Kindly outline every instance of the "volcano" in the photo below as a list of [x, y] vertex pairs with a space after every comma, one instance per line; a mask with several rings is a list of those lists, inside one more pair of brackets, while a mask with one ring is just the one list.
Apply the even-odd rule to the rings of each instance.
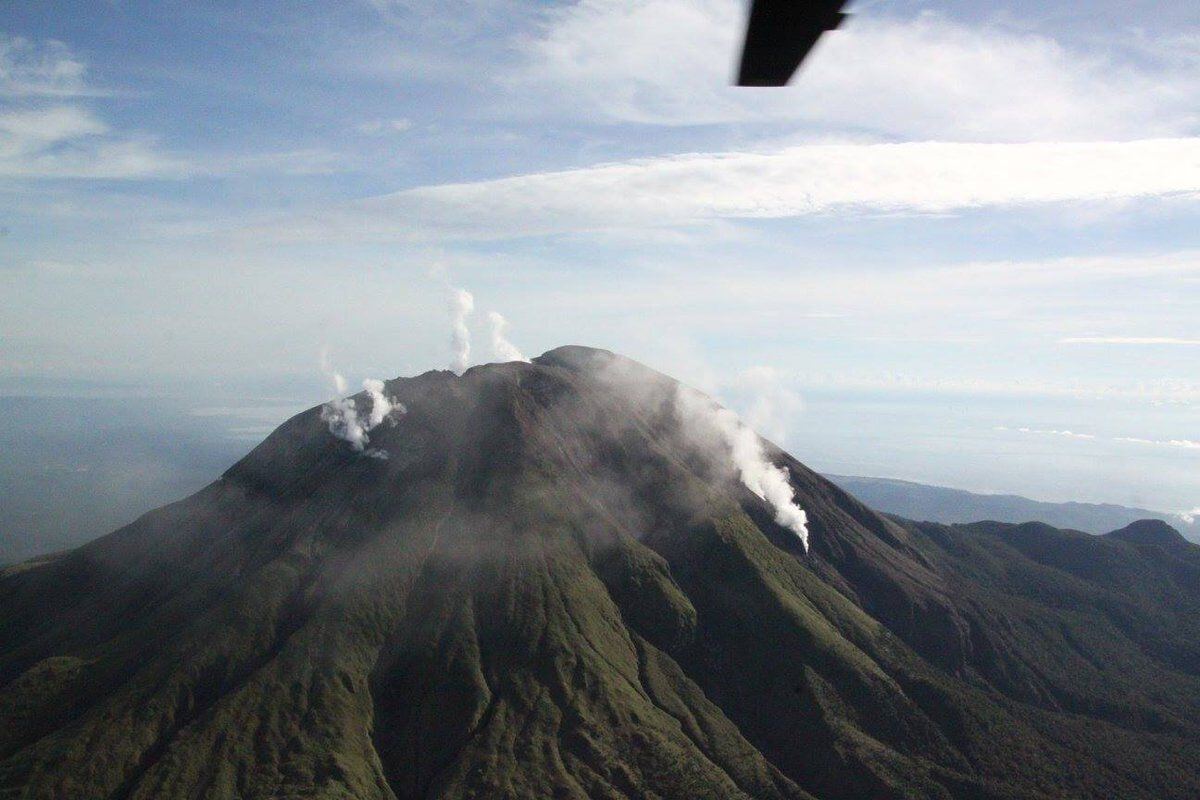
[[212, 485], [79, 549], [8, 567], [0, 584], [0, 796], [27, 798], [387, 798], [659, 798], [663, 800], [927, 798], [1194, 798], [1200, 796], [1200, 552], [1162, 522], [1143, 522], [1103, 537], [1029, 524], [936, 525], [880, 516], [769, 443], [760, 445], [807, 515], [809, 546], [681, 414], [674, 380], [607, 351], [567, 346], [533, 360], [392, 380], [383, 389], [406, 409], [370, 432], [370, 454], [335, 437], [319, 407], [288, 420]]

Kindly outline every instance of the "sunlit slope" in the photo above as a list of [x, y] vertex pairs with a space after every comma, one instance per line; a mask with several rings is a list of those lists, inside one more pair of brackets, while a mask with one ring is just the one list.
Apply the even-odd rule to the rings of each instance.
[[291, 419], [214, 485], [77, 551], [7, 570], [0, 581], [0, 788], [10, 797], [167, 798], [864, 798], [1196, 797], [1200, 790], [1199, 549], [1149, 528], [1097, 538], [1026, 526], [916, 526], [885, 520], [773, 447], [810, 519], [811, 552], [681, 424], [672, 380], [603, 351], [563, 347], [536, 360], [388, 382], [408, 413], [370, 436], [389, 458], [369, 458], [331, 436], [315, 409]]

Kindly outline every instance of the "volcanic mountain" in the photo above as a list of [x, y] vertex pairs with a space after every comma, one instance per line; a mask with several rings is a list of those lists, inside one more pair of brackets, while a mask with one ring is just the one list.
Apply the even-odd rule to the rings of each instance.
[[1108, 536], [998, 523], [946, 526], [881, 517], [767, 442], [760, 445], [807, 511], [810, 550], [739, 474], [720, 445], [688, 428], [673, 380], [608, 352], [568, 346], [533, 360], [389, 381], [383, 389], [406, 409], [370, 432], [370, 450], [359, 451], [330, 433], [329, 416], [314, 408], [286, 422], [214, 484], [77, 550], [11, 567], [0, 574], [0, 796], [28, 798], [663, 798], [787, 798], [1194, 798], [1200, 795], [1200, 551], [1161, 522], [1138, 523]]

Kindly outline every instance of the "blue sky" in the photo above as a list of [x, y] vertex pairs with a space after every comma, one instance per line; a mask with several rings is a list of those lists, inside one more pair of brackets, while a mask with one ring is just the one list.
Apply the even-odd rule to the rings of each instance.
[[341, 370], [356, 377], [409, 374], [449, 363], [449, 286], [475, 293], [475, 360], [490, 360], [484, 311], [503, 311], [517, 346], [532, 354], [569, 341], [613, 348], [718, 393], [746, 411], [764, 394], [775, 398], [766, 427], [814, 466], [1061, 499], [1112, 500], [1181, 511], [1200, 505], [1200, 111], [1200, 11], [1191, 4], [1124, 2], [859, 2], [846, 28], [826, 39], [791, 89], [741, 91], [728, 86], [744, 9], [737, 0], [586, 0], [576, 3], [443, 2], [239, 3], [15, 2], [0, 13], [0, 393], [103, 393], [208, 399], [215, 395], [311, 402], [326, 392], [317, 357], [327, 347]]

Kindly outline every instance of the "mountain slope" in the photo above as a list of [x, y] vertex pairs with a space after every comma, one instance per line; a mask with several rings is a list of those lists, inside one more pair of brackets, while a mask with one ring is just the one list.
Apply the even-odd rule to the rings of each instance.
[[388, 459], [366, 457], [331, 435], [317, 408], [289, 420], [215, 484], [76, 551], [4, 570], [0, 589], [0, 793], [14, 797], [181, 798], [270, 797], [881, 798], [1194, 797], [1200, 789], [1200, 632], [1196, 629], [1200, 549], [1145, 528], [1096, 539], [1034, 526], [900, 524], [882, 517], [769, 445], [809, 516], [811, 553], [680, 418], [674, 381], [605, 351], [560, 347], [536, 360], [388, 382], [408, 413], [369, 434]]

